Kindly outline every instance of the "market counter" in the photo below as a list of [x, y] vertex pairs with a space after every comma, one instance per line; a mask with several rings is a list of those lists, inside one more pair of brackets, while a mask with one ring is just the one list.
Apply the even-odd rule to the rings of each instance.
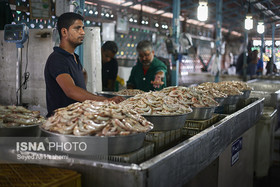
[[[249, 129], [255, 125], [263, 110], [264, 103], [264, 99], [253, 100], [252, 103], [232, 114], [228, 115], [213, 125], [203, 131], [192, 137], [183, 141], [169, 149], [139, 164], [132, 164], [108, 161], [109, 160], [101, 160], [97, 161], [92, 159], [87, 159], [83, 157], [70, 157], [64, 161], [47, 159], [39, 160], [26, 160], [26, 163], [32, 163], [65, 168], [77, 171], [82, 174], [82, 185], [85, 186], [182, 186], [213, 162], [232, 142]], [[18, 162], [16, 155], [16, 150], [4, 149], [5, 159], [9, 160], [5, 162]], [[0, 157], [1, 162], [6, 161], [1, 158]], [[40, 154], [38, 151], [33, 154]]]

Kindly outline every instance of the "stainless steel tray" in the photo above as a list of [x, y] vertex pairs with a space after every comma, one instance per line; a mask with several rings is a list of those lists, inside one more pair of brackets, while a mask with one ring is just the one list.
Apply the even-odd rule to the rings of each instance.
[[123, 95], [119, 95], [114, 92], [106, 91], [102, 91], [100, 92], [96, 92], [97, 95], [102, 96], [109, 98], [116, 97], [114, 96], [119, 96], [123, 97], [127, 99], [128, 98], [132, 97], [134, 96]]
[[187, 118], [189, 120], [203, 120], [211, 118], [215, 110], [215, 107], [198, 107], [200, 108], [196, 107], [198, 108], [192, 108], [193, 112], [188, 115]]
[[174, 130], [182, 128], [184, 125], [188, 115], [190, 115], [190, 113], [185, 113], [187, 114], [169, 115], [141, 115], [143, 116], [149, 121], [154, 124], [154, 129], [153, 127], [152, 131], [163, 131]]
[[48, 131], [40, 127], [41, 131], [41, 136], [44, 137], [48, 137], [46, 142], [55, 142], [59, 144], [63, 143], [72, 142], [83, 142], [85, 143], [87, 147], [85, 151], [75, 150], [65, 151], [65, 153], [76, 155], [92, 156], [97, 155], [111, 155], [122, 154], [132, 152], [142, 147], [145, 137], [146, 133], [139, 133], [121, 136], [122, 135], [116, 136], [109, 136], [105, 137], [93, 136], [85, 136], [65, 135]]
[[0, 137], [36, 137], [40, 136], [40, 132], [39, 125], [41, 124], [37, 124], [33, 125], [29, 125], [16, 127], [0, 127]]

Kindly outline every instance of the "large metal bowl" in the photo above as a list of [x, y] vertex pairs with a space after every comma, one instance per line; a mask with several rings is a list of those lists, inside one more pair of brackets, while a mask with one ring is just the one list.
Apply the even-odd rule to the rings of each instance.
[[0, 137], [36, 137], [40, 136], [40, 132], [39, 125], [37, 124], [33, 125], [29, 125], [16, 127], [0, 127]]
[[100, 92], [96, 92], [97, 95], [102, 96], [109, 98], [115, 97], [116, 96], [120, 96], [126, 99], [134, 96], [122, 95], [116, 94], [115, 92], [109, 91], [102, 91]]
[[197, 108], [192, 108], [193, 112], [188, 115], [187, 118], [189, 120], [203, 120], [210, 119], [212, 116], [215, 110], [215, 107], [195, 107]]
[[154, 124], [154, 129], [153, 127], [152, 131], [163, 131], [174, 130], [179, 129], [183, 127], [187, 118], [187, 116], [191, 113], [185, 113], [187, 114], [169, 115], [141, 115], [144, 117], [149, 121]]
[[50, 145], [50, 142], [55, 142], [59, 144], [64, 144], [68, 142], [80, 142], [78, 143], [84, 142], [87, 148], [83, 151], [79, 150], [67, 150], [63, 151], [68, 154], [77, 155], [89, 156], [104, 155], [111, 155], [122, 154], [132, 152], [142, 147], [145, 137], [146, 133], [139, 133], [127, 135], [109, 136], [105, 137], [93, 136], [85, 136], [65, 135], [56, 133], [48, 131], [40, 127], [41, 129], [41, 137], [47, 137], [47, 141]]

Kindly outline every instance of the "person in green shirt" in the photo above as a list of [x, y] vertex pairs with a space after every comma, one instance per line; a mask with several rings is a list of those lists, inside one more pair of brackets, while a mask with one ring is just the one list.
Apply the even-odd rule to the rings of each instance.
[[164, 63], [154, 56], [154, 52], [153, 47], [151, 42], [146, 40], [144, 40], [139, 42], [136, 48], [136, 49], [138, 53], [138, 59], [136, 64], [132, 69], [129, 79], [127, 82], [127, 88], [130, 89], [139, 89], [145, 91], [145, 92], [157, 90], [160, 90], [166, 87], [166, 77], [165, 75], [167, 71], [167, 67]]

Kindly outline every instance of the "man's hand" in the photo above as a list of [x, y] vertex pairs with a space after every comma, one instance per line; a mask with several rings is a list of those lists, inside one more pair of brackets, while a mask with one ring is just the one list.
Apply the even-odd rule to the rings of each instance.
[[114, 101], [115, 103], [119, 103], [125, 100], [123, 97], [119, 96], [117, 96], [107, 99], [109, 101]]
[[154, 81], [151, 81], [151, 84], [153, 84], [153, 87], [158, 88], [165, 83], [161, 80], [164, 78], [164, 72], [161, 71], [159, 72], [155, 75], [155, 77]]

